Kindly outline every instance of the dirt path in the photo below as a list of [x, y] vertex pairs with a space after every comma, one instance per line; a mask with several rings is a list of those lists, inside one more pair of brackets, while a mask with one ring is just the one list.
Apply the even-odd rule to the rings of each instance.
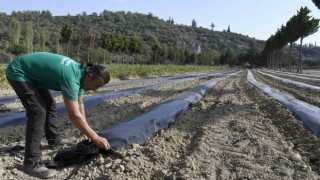
[[[143, 145], [134, 145], [126, 149], [118, 150], [127, 157], [122, 160], [100, 155], [88, 164], [84, 165], [75, 165], [59, 170], [56, 179], [227, 179], [319, 179], [318, 161], [317, 157], [320, 145], [319, 140], [302, 126], [301, 122], [296, 118], [282, 105], [278, 103], [273, 99], [268, 97], [247, 82], [245, 70], [241, 74], [218, 83], [201, 101], [179, 116], [169, 128], [161, 131], [151, 138]], [[202, 82], [203, 81], [194, 81], [161, 88], [143, 93], [117, 99], [87, 110], [88, 121], [94, 129], [99, 130], [109, 127], [119, 122], [128, 120], [149, 110], [159, 103], [166, 101]], [[2, 129], [0, 152], [0, 173], [4, 179], [35, 179], [21, 172], [22, 158], [9, 156], [5, 150], [18, 144], [23, 146], [24, 132], [23, 126]], [[66, 135], [76, 136], [79, 141], [83, 139], [79, 132], [71, 125], [67, 118], [61, 118], [60, 124], [63, 128]], [[49, 149], [44, 146], [44, 159], [49, 159], [61, 148]]]

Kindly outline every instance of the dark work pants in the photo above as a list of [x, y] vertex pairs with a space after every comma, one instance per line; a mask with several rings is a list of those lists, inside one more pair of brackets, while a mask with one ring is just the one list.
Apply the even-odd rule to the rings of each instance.
[[20, 82], [11, 80], [7, 78], [8, 81], [20, 99], [26, 111], [27, 120], [26, 127], [25, 155], [24, 163], [27, 164], [37, 161], [41, 160], [41, 141], [44, 134], [49, 143], [54, 144], [59, 135], [59, 131], [57, 125], [56, 107], [56, 103], [50, 93], [48, 89], [41, 89], [35, 86], [34, 82]]

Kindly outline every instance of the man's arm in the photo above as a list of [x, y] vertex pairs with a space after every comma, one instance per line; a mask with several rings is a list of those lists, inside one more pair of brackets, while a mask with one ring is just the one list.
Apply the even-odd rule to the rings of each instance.
[[77, 101], [73, 101], [63, 96], [63, 100], [64, 100], [67, 111], [70, 119], [77, 129], [78, 129], [89, 138], [99, 147], [103, 149], [109, 149], [110, 147], [109, 143], [108, 142], [105, 138], [99, 136], [95, 131], [91, 129], [82, 113], [80, 111], [79, 102]]
[[78, 101], [79, 108], [80, 112], [83, 116], [84, 118], [85, 116], [85, 110], [83, 102], [83, 97], [81, 96], [79, 96]]

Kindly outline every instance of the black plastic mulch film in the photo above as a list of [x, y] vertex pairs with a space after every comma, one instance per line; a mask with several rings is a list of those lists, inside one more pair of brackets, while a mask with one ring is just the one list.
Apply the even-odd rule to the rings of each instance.
[[285, 105], [290, 111], [298, 116], [306, 127], [319, 137], [320, 135], [320, 108], [302, 101], [298, 100], [291, 95], [289, 94], [283, 93], [276, 89], [274, 89], [255, 80], [251, 72], [248, 69], [248, 73], [247, 77], [248, 81], [268, 95], [275, 98], [278, 101]]
[[161, 129], [167, 128], [175, 119], [176, 116], [187, 109], [190, 104], [194, 104], [201, 100], [204, 95], [211, 89], [214, 84], [218, 83], [218, 82], [238, 73], [240, 72], [236, 72], [222, 77], [213, 79], [205, 82], [189, 91], [183, 93], [174, 99], [161, 104], [156, 107], [152, 110], [140, 116], [126, 122], [120, 123], [106, 130], [103, 130], [98, 134], [108, 139], [110, 146], [114, 148], [126, 147], [133, 144], [143, 144], [147, 138], [153, 135]]

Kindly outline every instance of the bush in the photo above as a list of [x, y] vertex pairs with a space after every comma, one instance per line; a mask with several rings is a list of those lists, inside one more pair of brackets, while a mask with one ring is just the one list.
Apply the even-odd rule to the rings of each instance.
[[14, 44], [11, 49], [11, 53], [18, 56], [19, 55], [21, 55], [27, 53], [27, 48], [23, 45], [18, 44]]

